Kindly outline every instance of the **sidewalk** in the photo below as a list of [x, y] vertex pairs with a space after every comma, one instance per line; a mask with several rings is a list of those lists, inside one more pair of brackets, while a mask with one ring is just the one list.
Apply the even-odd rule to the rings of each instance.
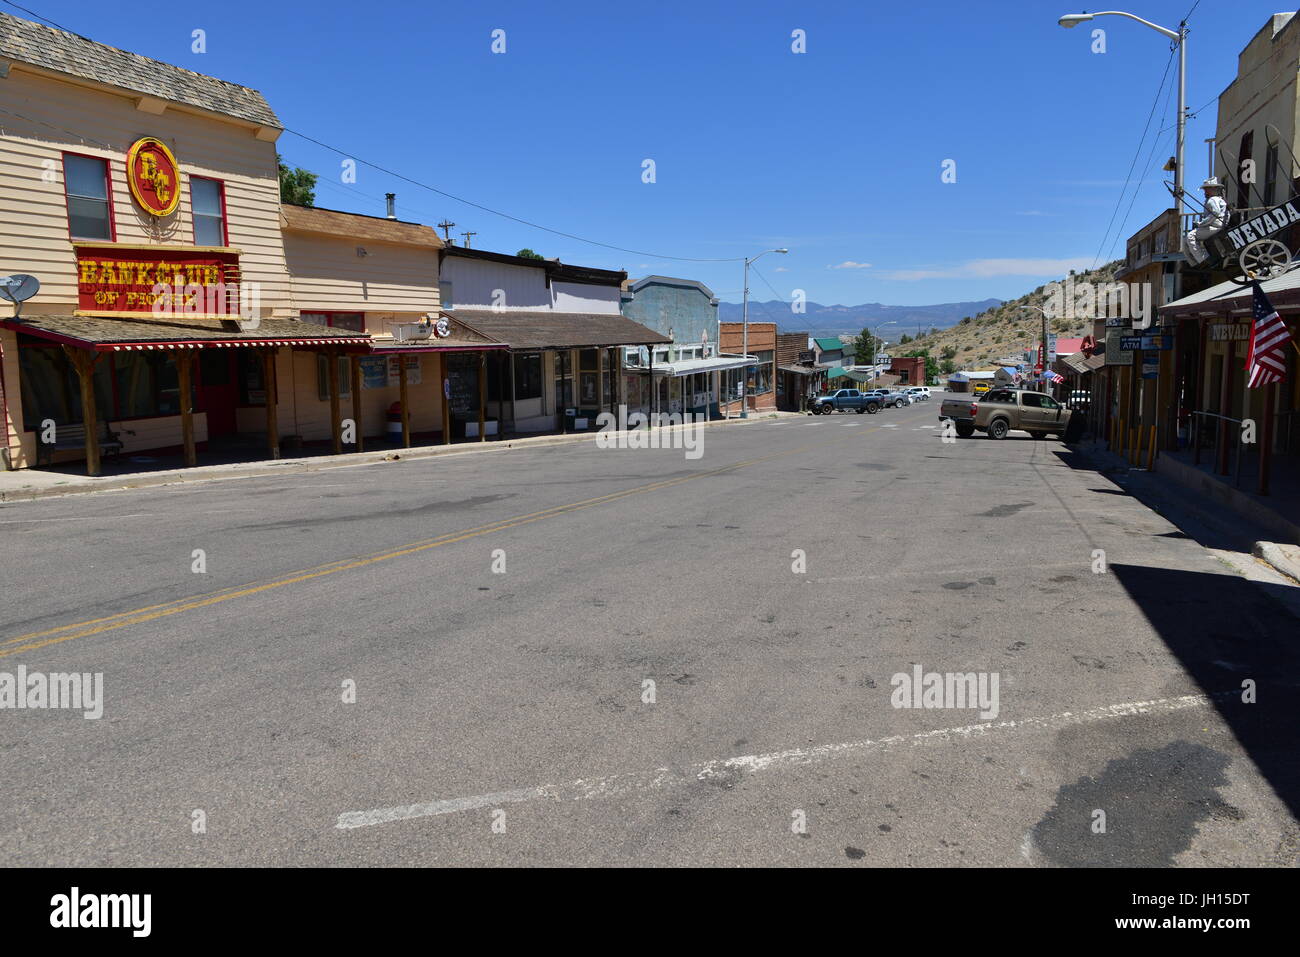
[[[326, 448], [305, 451], [299, 457], [274, 460], [252, 457], [238, 458], [229, 453], [200, 454], [200, 465], [184, 467], [180, 456], [121, 456], [102, 461], [103, 474], [94, 478], [84, 474], [85, 462], [74, 462], [37, 469], [0, 471], [0, 502], [12, 502], [117, 489], [145, 488], [165, 485], [315, 471], [445, 455], [481, 453], [594, 441], [597, 429], [578, 433], [508, 437], [482, 442], [472, 441], [404, 448], [388, 446], [371, 451], [334, 454]], [[800, 412], [761, 412], [744, 419], [719, 419], [702, 424], [707, 427], [747, 424], [803, 416]], [[668, 426], [664, 430], [679, 429], [683, 426]]]
[[1242, 492], [1191, 465], [1189, 453], [1185, 464], [1180, 457], [1162, 453], [1157, 459], [1154, 473], [1131, 465], [1124, 456], [1108, 451], [1104, 439], [1079, 443], [1071, 450], [1091, 467], [1149, 505], [1250, 578], [1253, 564], [1263, 563], [1292, 584], [1300, 583], [1300, 550], [1293, 542], [1300, 542], [1300, 528], [1291, 524], [1288, 513], [1298, 502], [1281, 484], [1273, 483], [1283, 509], [1273, 509], [1267, 498]]

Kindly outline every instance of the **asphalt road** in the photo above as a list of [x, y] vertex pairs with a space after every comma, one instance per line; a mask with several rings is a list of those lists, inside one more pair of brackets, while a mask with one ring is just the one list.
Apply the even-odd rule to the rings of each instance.
[[[0, 710], [0, 865], [535, 865], [1295, 865], [1298, 847], [1296, 622], [1262, 586], [1249, 582], [1055, 441], [941, 440], [935, 400], [902, 410], [710, 427], [697, 460], [678, 450], [598, 449], [593, 443], [425, 459], [312, 473], [70, 497], [1, 506], [0, 672], [103, 672], [103, 716], [94, 721], [73, 710]], [[895, 708], [895, 675], [921, 671], [997, 677], [996, 715], [948, 698], [945, 707]], [[1240, 701], [1245, 680], [1257, 682], [1255, 704]]]

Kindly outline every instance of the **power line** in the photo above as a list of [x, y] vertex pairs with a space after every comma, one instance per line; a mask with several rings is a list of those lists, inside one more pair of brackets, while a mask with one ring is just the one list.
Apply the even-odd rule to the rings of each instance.
[[1145, 144], [1152, 120], [1160, 101], [1174, 56], [1172, 49], [1166, 63], [1160, 84], [1157, 90], [1141, 137], [1138, 144], [1122, 189], [1103, 236], [1091, 268], [1096, 269], [1099, 264], [1116, 217], [1122, 204], [1139, 157]]
[[407, 183], [452, 200], [523, 225], [587, 244], [640, 256], [663, 260], [705, 263], [742, 262], [743, 258], [701, 258], [674, 256], [623, 247], [591, 239], [536, 223], [455, 195], [362, 158], [295, 130], [286, 128], [285, 131], [308, 141], [320, 147], [357, 162]]
[[[76, 36], [82, 36], [37, 13], [10, 0], [3, 0], [6, 4], [24, 12], [35, 18], [51, 25], [58, 29]], [[83, 36], [82, 39], [88, 39]]]

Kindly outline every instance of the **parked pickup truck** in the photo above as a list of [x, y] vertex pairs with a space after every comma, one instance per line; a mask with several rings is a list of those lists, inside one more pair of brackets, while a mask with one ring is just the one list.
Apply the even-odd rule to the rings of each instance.
[[998, 387], [982, 395], [946, 399], [940, 407], [939, 420], [954, 420], [957, 434], [967, 439], [977, 431], [983, 432], [993, 439], [1004, 439], [1012, 429], [1029, 432], [1034, 438], [1044, 438], [1051, 433], [1066, 441], [1073, 441], [1083, 425], [1083, 418], [1074, 414], [1048, 395], [1030, 390]]
[[840, 389], [833, 392], [818, 396], [814, 399], [811, 408], [812, 414], [829, 414], [834, 411], [855, 411], [860, 414], [865, 411], [874, 414], [882, 408], [882, 404], [878, 397], [867, 395], [856, 389]]

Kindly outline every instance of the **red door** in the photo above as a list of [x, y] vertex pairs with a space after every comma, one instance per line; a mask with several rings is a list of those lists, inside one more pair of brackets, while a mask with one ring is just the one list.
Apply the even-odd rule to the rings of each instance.
[[209, 439], [236, 432], [236, 406], [238, 396], [234, 350], [206, 350], [199, 355], [197, 391], [197, 411], [206, 412]]

